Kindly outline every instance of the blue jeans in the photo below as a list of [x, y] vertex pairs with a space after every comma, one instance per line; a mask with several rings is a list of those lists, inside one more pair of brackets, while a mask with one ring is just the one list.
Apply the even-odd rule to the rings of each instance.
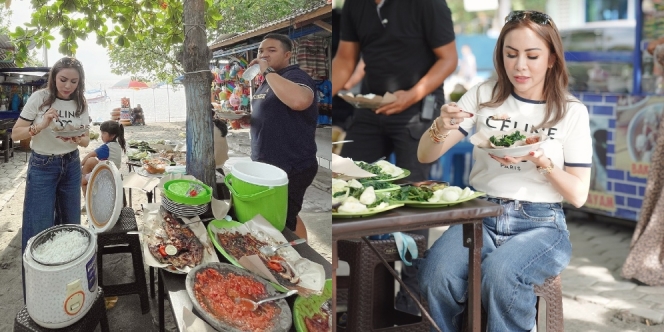
[[63, 155], [43, 155], [32, 152], [30, 159], [27, 174], [24, 203], [22, 230], [22, 253], [24, 252], [29, 239], [49, 227], [62, 224], [80, 224], [81, 210], [81, 167], [78, 149]]
[[[534, 327], [536, 312], [533, 285], [541, 284], [549, 277], [557, 275], [568, 265], [571, 255], [571, 244], [561, 203], [535, 203], [495, 198], [488, 198], [488, 200], [503, 205], [504, 213], [498, 217], [484, 218], [483, 223], [483, 245], [481, 253], [481, 294], [482, 304], [488, 315], [487, 330], [491, 332], [518, 331], [529, 331]], [[468, 295], [468, 249], [462, 245], [462, 225], [456, 225], [451, 227], [435, 242], [425, 258], [418, 262], [421, 293], [427, 296], [432, 317], [443, 331], [459, 331], [461, 327], [462, 315]]]

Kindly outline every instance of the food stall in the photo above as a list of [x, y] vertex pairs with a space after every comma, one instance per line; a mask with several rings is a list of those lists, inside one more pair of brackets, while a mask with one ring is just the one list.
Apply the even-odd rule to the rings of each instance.
[[586, 28], [561, 31], [570, 77], [570, 88], [576, 97], [588, 107], [594, 152], [590, 192], [586, 204], [580, 209], [590, 212], [636, 222], [644, 197], [650, 160], [654, 151], [658, 125], [664, 114], [664, 66], [645, 50], [649, 42], [664, 36], [664, 25], [660, 23], [664, 12], [664, 4], [650, 0], [636, 1], [636, 25], [619, 21], [612, 21], [605, 25], [593, 25]]
[[302, 10], [277, 21], [269, 22], [264, 25], [243, 33], [222, 35], [209, 46], [213, 54], [213, 62], [210, 67], [214, 75], [212, 90], [213, 106], [219, 117], [237, 121], [237, 126], [249, 126], [247, 119], [238, 119], [237, 114], [245, 115], [251, 111], [250, 102], [253, 91], [262, 83], [262, 75], [257, 75], [250, 83], [242, 79], [242, 74], [247, 68], [247, 64], [256, 58], [258, 48], [264, 36], [269, 33], [277, 33], [287, 35], [295, 42], [290, 63], [296, 63], [316, 81], [319, 106], [319, 124], [331, 124], [331, 84], [330, 80], [331, 62], [331, 21], [332, 5], [322, 2], [310, 8]]

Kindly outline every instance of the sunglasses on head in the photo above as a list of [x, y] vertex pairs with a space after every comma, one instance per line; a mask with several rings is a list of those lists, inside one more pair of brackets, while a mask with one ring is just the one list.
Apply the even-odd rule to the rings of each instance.
[[62, 65], [70, 67], [81, 67], [81, 62], [74, 58], [65, 58], [58, 61], [58, 63], [59, 61]]
[[551, 19], [549, 15], [536, 11], [512, 11], [505, 19], [505, 23], [515, 22], [523, 20], [527, 18], [533, 22], [541, 25], [545, 25], [550, 23]]

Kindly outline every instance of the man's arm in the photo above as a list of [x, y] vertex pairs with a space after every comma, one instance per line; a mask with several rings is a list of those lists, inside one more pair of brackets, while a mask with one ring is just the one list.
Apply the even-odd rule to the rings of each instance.
[[314, 101], [314, 93], [310, 87], [301, 85], [281, 76], [276, 73], [272, 73], [265, 76], [266, 80], [272, 89], [275, 95], [286, 105], [290, 108], [296, 111], [302, 111], [307, 109]]
[[340, 41], [336, 54], [332, 62], [332, 96], [336, 95], [348, 81], [354, 71], [359, 58], [360, 50], [360, 46], [359, 42]]
[[407, 91], [400, 90], [393, 93], [398, 99], [394, 102], [386, 105], [376, 110], [377, 115], [381, 113], [388, 115], [400, 113], [415, 103], [420, 101], [427, 95], [442, 85], [444, 80], [456, 69], [458, 61], [458, 57], [456, 49], [456, 43], [453, 41], [449, 43], [433, 49], [436, 56], [437, 60], [427, 73], [427, 74], [420, 79], [417, 84]]
[[349, 80], [345, 83], [343, 88], [347, 90], [351, 89], [362, 80], [365, 75], [365, 70], [364, 72], [365, 65], [364, 61], [361, 57], [354, 71]]

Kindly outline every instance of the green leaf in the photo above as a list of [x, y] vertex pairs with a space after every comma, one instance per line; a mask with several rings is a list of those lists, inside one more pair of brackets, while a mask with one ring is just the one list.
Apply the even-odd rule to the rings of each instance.
[[125, 46], [126, 40], [125, 36], [121, 35], [117, 37], [115, 41], [118, 46], [123, 47]]
[[211, 13], [211, 18], [215, 21], [219, 21], [223, 19], [223, 15], [219, 12], [214, 11], [214, 12]]

